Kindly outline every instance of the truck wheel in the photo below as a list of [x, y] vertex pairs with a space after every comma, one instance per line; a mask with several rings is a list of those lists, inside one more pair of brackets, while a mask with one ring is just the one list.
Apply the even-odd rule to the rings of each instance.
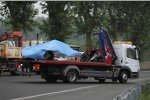
[[119, 75], [119, 79], [118, 77], [120, 83], [127, 83], [128, 77], [128, 75], [126, 71], [121, 71]]
[[63, 81], [69, 83], [75, 83], [78, 78], [78, 72], [75, 70], [70, 70], [69, 72], [68, 70], [66, 77]]
[[57, 79], [56, 77], [48, 77], [44, 79], [49, 83], [54, 83], [58, 80]]
[[2, 72], [3, 71], [0, 71], [0, 75]]

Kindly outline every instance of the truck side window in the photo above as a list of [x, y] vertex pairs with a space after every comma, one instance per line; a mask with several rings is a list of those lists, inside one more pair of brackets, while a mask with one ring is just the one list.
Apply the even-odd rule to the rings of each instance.
[[129, 58], [136, 59], [136, 50], [131, 48], [127, 48], [127, 57]]
[[14, 47], [14, 42], [12, 41], [8, 41], [8, 46], [10, 47]]

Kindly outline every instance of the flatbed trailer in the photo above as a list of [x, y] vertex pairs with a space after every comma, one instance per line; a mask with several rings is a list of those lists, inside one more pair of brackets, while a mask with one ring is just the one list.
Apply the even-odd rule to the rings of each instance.
[[[21, 67], [20, 74], [24, 74], [29, 75], [34, 74], [36, 71], [37, 69], [40, 73], [41, 77], [47, 81], [48, 82], [55, 82], [58, 80], [63, 80], [63, 82], [72, 83], [76, 82], [79, 79], [85, 78], [92, 77], [96, 80], [100, 81], [98, 82], [103, 82], [107, 79], [112, 79], [112, 81], [116, 81], [119, 80], [121, 84], [122, 83], [126, 83], [129, 77], [130, 79], [132, 72], [131, 71], [127, 69], [124, 69], [121, 67], [110, 64], [103, 63], [97, 62], [86, 62], [68, 61], [64, 61], [46, 60], [39, 60], [37, 61], [22, 61], [25, 63], [23, 63], [25, 67]], [[18, 69], [19, 71], [19, 68]]]

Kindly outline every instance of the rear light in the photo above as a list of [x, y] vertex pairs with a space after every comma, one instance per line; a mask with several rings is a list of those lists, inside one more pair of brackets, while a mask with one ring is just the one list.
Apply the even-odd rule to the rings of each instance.
[[34, 64], [33, 69], [35, 71], [39, 71], [40, 69], [40, 65], [38, 64]]
[[21, 68], [21, 64], [16, 64], [16, 69], [20, 69]]

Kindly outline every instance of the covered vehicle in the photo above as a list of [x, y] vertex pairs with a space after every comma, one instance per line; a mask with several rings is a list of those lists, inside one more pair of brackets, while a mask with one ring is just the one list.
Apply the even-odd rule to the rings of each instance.
[[80, 52], [77, 51], [72, 49], [70, 46], [60, 41], [56, 40], [51, 40], [53, 41], [45, 42], [45, 43], [34, 46], [24, 48], [22, 51], [22, 56], [25, 58], [37, 59], [41, 60], [46, 59], [53, 59], [54, 57], [54, 53], [56, 52], [70, 57], [73, 56], [80, 56]]

